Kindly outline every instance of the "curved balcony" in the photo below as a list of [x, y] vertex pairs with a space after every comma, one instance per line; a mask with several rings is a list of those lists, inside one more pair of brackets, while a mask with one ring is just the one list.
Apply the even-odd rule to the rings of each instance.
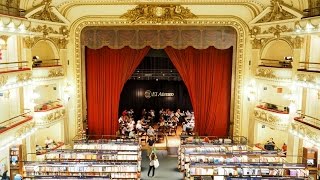
[[63, 67], [59, 65], [60, 66], [38, 66], [32, 70], [33, 80], [36, 81], [51, 80], [56, 79], [60, 79], [64, 78], [64, 71]]
[[32, 75], [30, 68], [27, 67], [27, 61], [23, 61], [21, 62], [14, 62], [4, 63], [0, 63], [0, 91], [3, 90], [20, 87], [26, 85], [31, 84], [32, 80], [31, 74]]
[[29, 110], [25, 110], [25, 113], [21, 114], [6, 120], [0, 122], [0, 140], [1, 138], [0, 146], [1, 148], [11, 143], [16, 140], [16, 138], [20, 137], [26, 134], [30, 133], [30, 132], [34, 127], [34, 123], [33, 118], [31, 115], [31, 111]]
[[288, 113], [285, 113], [278, 111], [271, 110], [258, 106], [254, 108], [254, 116], [256, 120], [270, 127], [279, 130], [283, 130], [281, 131], [287, 130], [289, 123], [289, 117], [290, 117]]
[[314, 126], [309, 126], [311, 125], [301, 120], [299, 120], [295, 118], [294, 122], [292, 122], [289, 130], [292, 134], [298, 137], [308, 141], [313, 144], [318, 145], [320, 144], [320, 129]]
[[298, 86], [306, 87], [307, 88], [320, 89], [320, 73], [309, 72], [305, 71], [298, 71], [295, 78], [295, 81]]
[[257, 79], [268, 80], [282, 82], [291, 82], [292, 78], [292, 69], [290, 68], [283, 68], [273, 67], [259, 66], [256, 70], [256, 71], [255, 75]]
[[37, 127], [41, 128], [48, 127], [60, 121], [63, 121], [65, 117], [66, 114], [65, 107], [64, 107], [61, 105], [46, 109], [42, 109], [34, 112], [34, 119], [36, 126]]

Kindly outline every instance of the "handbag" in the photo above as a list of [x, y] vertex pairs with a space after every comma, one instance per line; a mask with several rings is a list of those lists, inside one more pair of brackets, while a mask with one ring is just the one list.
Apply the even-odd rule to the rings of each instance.
[[157, 168], [159, 167], [159, 163], [158, 159], [155, 159], [154, 162], [154, 167]]

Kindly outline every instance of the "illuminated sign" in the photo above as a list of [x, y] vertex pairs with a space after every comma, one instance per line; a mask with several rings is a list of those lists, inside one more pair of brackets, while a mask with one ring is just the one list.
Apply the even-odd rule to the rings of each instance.
[[155, 91], [153, 92], [149, 90], [146, 90], [145, 93], [145, 98], [150, 99], [148, 98], [155, 97], [170, 97], [174, 96], [174, 93], [160, 92]]

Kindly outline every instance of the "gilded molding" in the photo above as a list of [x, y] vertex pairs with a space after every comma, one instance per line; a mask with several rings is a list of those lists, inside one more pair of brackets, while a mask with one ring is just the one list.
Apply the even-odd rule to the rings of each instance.
[[253, 26], [251, 30], [250, 28], [250, 32], [251, 36], [255, 37], [260, 34], [261, 34], [261, 27], [255, 26], [254, 27]]
[[46, 37], [50, 34], [48, 33], [55, 34], [59, 34], [59, 32], [55, 30], [51, 27], [49, 27], [46, 25], [40, 26], [42, 25], [37, 25], [39, 26], [30, 29], [30, 31], [35, 32], [41, 32], [43, 33], [43, 37]]
[[35, 126], [35, 122], [33, 120], [28, 122], [24, 124], [23, 125], [23, 126], [18, 129], [15, 134], [15, 138], [18, 138], [22, 136], [22, 135], [27, 133], [31, 131]]
[[303, 37], [296, 36], [296, 37], [291, 39], [292, 44], [293, 42], [293, 47], [296, 49], [301, 49], [303, 47], [304, 39]]
[[280, 38], [280, 34], [284, 32], [291, 32], [295, 31], [293, 29], [288, 27], [285, 25], [279, 26], [281, 25], [277, 25], [274, 27], [272, 26], [268, 28], [268, 30], [263, 31], [262, 35], [263, 34], [267, 34], [271, 33], [274, 34], [275, 37], [279, 39]]
[[291, 82], [292, 80], [292, 70], [288, 68], [280, 68], [264, 67], [260, 66], [256, 69], [256, 73], [255, 76], [259, 79], [267, 80], [275, 82], [280, 82], [282, 83], [287, 82]]
[[64, 119], [66, 114], [66, 111], [64, 107], [60, 107], [62, 108], [59, 108], [44, 112], [35, 112], [34, 115], [35, 125], [38, 127], [45, 127], [53, 124], [56, 123], [56, 122]]
[[0, 75], [0, 87], [1, 87], [7, 84], [8, 80], [8, 76], [6, 75]]
[[49, 76], [49, 78], [54, 77], [59, 77], [64, 76], [64, 72], [62, 68], [55, 68], [57, 69], [53, 69], [49, 70], [48, 78]]
[[124, 14], [119, 18], [124, 18], [133, 23], [146, 22], [158, 23], [171, 22], [177, 22], [175, 23], [181, 22], [186, 23], [186, 19], [192, 19], [198, 17], [192, 13], [189, 9], [184, 7], [180, 5], [149, 5], [145, 4], [143, 5], [139, 5], [134, 8], [134, 9], [126, 11], [128, 12]]
[[277, 21], [292, 19], [297, 18], [296, 16], [290, 13], [283, 9], [283, 7], [282, 7], [284, 4], [283, 0], [271, 0], [271, 11], [264, 16], [264, 17], [260, 19], [257, 23], [261, 23]]
[[313, 74], [309, 74], [301, 73], [296, 75], [298, 81], [302, 81], [310, 83], [316, 83], [316, 78]]
[[[237, 32], [238, 37], [237, 39], [236, 58], [235, 83], [235, 87], [233, 119], [233, 136], [240, 136], [241, 134], [242, 102], [243, 79], [244, 65], [245, 35], [247, 26], [245, 22], [240, 19], [232, 17], [225, 17], [221, 16], [215, 18], [203, 20], [187, 20], [186, 25], [195, 26], [230, 26], [234, 28]], [[83, 132], [83, 120], [82, 97], [82, 75], [81, 68], [82, 70], [81, 59], [82, 55], [81, 48], [81, 30], [87, 26], [117, 26], [121, 25], [124, 26], [128, 26], [132, 25], [132, 21], [115, 20], [111, 20], [81, 19], [73, 25], [74, 39], [73, 43], [75, 48], [74, 54], [75, 64], [74, 72], [76, 76], [75, 82], [76, 86], [76, 124], [76, 132], [80, 134]], [[167, 24], [165, 23], [161, 25], [178, 25], [181, 23], [173, 23]], [[153, 23], [146, 22], [142, 25], [153, 25]]]
[[320, 143], [320, 132], [319, 130], [307, 125], [300, 122], [294, 121], [295, 122], [291, 123], [290, 130], [296, 133], [300, 134], [308, 139], [308, 141], [312, 141], [316, 143]]
[[254, 115], [255, 119], [276, 129], [281, 130], [287, 130], [289, 122], [289, 114], [279, 114], [258, 108], [255, 108], [254, 111]]
[[28, 73], [21, 73], [17, 74], [16, 80], [17, 78], [16, 82], [23, 82], [31, 80], [32, 76], [31, 72], [26, 72]]
[[39, 41], [42, 40], [46, 40], [44, 41], [48, 40], [54, 43], [57, 48], [62, 49], [66, 49], [68, 42], [69, 42], [68, 38], [64, 37], [59, 38], [57, 37], [43, 37], [45, 38], [39, 37], [35, 37], [33, 38], [29, 37], [25, 37], [24, 40], [24, 47], [30, 49]]
[[265, 46], [265, 45], [268, 41], [268, 39], [263, 38], [259, 39], [255, 38], [252, 40], [251, 39], [252, 49], [260, 49]]
[[256, 76], [264, 78], [269, 78], [273, 79], [276, 78], [276, 75], [274, 74], [274, 70], [270, 68], [258, 68], [256, 72]]
[[55, 22], [63, 23], [52, 11], [53, 6], [51, 6], [52, 0], [43, 0], [40, 4], [40, 6], [43, 6], [42, 10], [39, 11], [31, 16], [31, 18], [41, 20]]

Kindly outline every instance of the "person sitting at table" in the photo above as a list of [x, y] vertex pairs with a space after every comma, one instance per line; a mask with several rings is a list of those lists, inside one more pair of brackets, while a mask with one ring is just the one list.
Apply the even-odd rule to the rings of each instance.
[[141, 132], [143, 133], [141, 134], [142, 136], [145, 132], [145, 130], [142, 125], [140, 120], [138, 120], [136, 126], [136, 130], [138, 133]]
[[186, 125], [186, 133], [187, 131], [188, 135], [192, 135], [193, 130], [194, 126], [194, 125], [190, 120]]
[[149, 126], [149, 129], [147, 131], [147, 135], [148, 137], [153, 136], [155, 136], [155, 132], [152, 126]]

